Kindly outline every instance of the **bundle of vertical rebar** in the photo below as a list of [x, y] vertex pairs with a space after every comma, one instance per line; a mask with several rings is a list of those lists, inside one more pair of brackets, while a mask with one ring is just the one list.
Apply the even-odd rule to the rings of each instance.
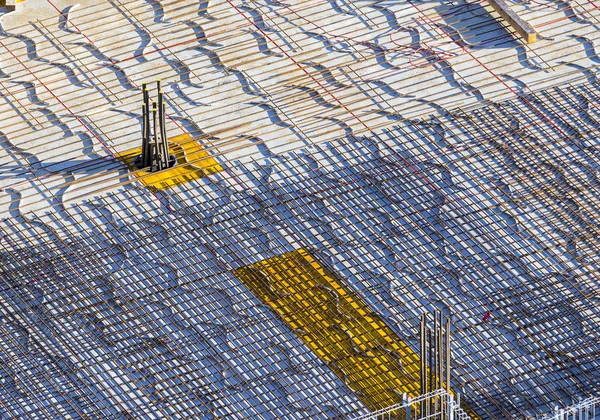
[[149, 167], [151, 172], [161, 171], [169, 167], [170, 157], [166, 127], [165, 106], [166, 104], [163, 98], [163, 92], [160, 84], [160, 80], [157, 81], [158, 101], [152, 101], [152, 126], [150, 122], [149, 92], [146, 83], [142, 83], [143, 100], [142, 109], [142, 146], [140, 158], [140, 169]]
[[[429, 314], [423, 313], [421, 317], [419, 334], [420, 344], [420, 376], [421, 394], [424, 395], [434, 391], [443, 389], [450, 393], [451, 375], [451, 320], [443, 316], [442, 311], [437, 310], [433, 312], [433, 328], [428, 326], [428, 322]], [[441, 404], [441, 400], [429, 399], [420, 402], [420, 416], [426, 418], [436, 412], [441, 411], [441, 407], [431, 407], [432, 404]]]

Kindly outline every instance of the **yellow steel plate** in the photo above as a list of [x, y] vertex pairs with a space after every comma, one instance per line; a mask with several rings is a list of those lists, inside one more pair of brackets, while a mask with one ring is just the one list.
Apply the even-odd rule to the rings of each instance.
[[420, 394], [419, 371], [419, 359], [416, 353], [395, 334], [361, 299], [342, 284], [305, 250], [301, 249], [237, 269], [235, 275], [262, 301], [267, 304], [294, 330], [301, 340], [349, 386], [369, 409], [376, 410], [401, 402], [401, 395], [404, 391], [410, 396], [416, 396]]
[[205, 151], [201, 147], [188, 133], [168, 139], [170, 153], [176, 156], [177, 164], [172, 168], [166, 169], [162, 171], [153, 173], [145, 170], [138, 170], [133, 166], [133, 161], [141, 152], [141, 147], [129, 150], [117, 155], [130, 169], [132, 172], [145, 186], [158, 189], [167, 189], [205, 176], [209, 174], [223, 170], [216, 160]]

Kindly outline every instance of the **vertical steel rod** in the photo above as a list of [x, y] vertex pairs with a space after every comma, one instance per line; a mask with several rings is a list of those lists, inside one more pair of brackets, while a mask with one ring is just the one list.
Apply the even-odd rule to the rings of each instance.
[[152, 162], [151, 149], [151, 138], [150, 115], [150, 107], [149, 92], [146, 83], [142, 83], [143, 101], [144, 105], [143, 114], [143, 130], [142, 153], [141, 162], [143, 168], [151, 166]]
[[[428, 358], [429, 370], [429, 379], [427, 389], [429, 393], [431, 391], [434, 384], [433, 369], [434, 362], [433, 357], [433, 343], [432, 332], [430, 328], [427, 328], [427, 333], [429, 352]], [[431, 412], [431, 402], [428, 398], [427, 409], [427, 417]]]
[[432, 342], [433, 349], [432, 356], [432, 364], [431, 368], [433, 369], [433, 380], [430, 385], [430, 391], [434, 390], [436, 386], [436, 378], [438, 374], [437, 369], [437, 359], [436, 355], [437, 347], [437, 340], [438, 318], [438, 314], [436, 309], [433, 313], [433, 317], [434, 323], [433, 321]]
[[163, 92], [161, 88], [161, 80], [157, 79], [158, 102], [159, 118], [158, 127], [154, 127], [160, 132], [160, 150], [156, 151], [161, 154], [161, 163], [162, 169], [168, 168], [169, 155], [168, 144], [166, 135], [165, 114], [165, 103], [163, 97]]
[[[430, 358], [431, 360], [431, 364], [430, 368], [432, 371], [430, 386], [430, 391], [435, 391], [437, 383], [437, 379], [436, 379], [439, 374], [437, 370], [437, 342], [438, 320], [438, 311], [434, 309], [433, 314], [433, 330], [431, 331], [432, 337], [432, 350]], [[435, 398], [431, 403], [432, 408], [430, 414], [433, 414], [437, 412], [437, 401]]]
[[[436, 371], [437, 371], [436, 382], [436, 389], [443, 389], [443, 379], [444, 375], [443, 370], [443, 354], [442, 350], [443, 346], [442, 342], [443, 332], [443, 315], [441, 310], [438, 310], [437, 313], [438, 320], [437, 324], [436, 337], [436, 362], [437, 366]], [[443, 412], [442, 401], [441, 397], [436, 398], [436, 408], [441, 413]]]
[[450, 392], [451, 370], [451, 321], [448, 317], [446, 320], [446, 335], [445, 333], [446, 339], [446, 389], [449, 394]]
[[[165, 167], [169, 168], [169, 151], [165, 120], [166, 111], [165, 110], [166, 102], [163, 101], [161, 107], [161, 111], [160, 124], [161, 134], [163, 145], [163, 155]], [[161, 90], [160, 94], [162, 99], [163, 94]]]
[[142, 168], [146, 167], [145, 163], [147, 158], [146, 154], [147, 150], [147, 146], [149, 142], [147, 137], [145, 136], [146, 132], [146, 104], [144, 101], [142, 104], [142, 146], [141, 151], [140, 164]]
[[443, 389], [444, 371], [443, 343], [443, 335], [444, 330], [443, 321], [443, 315], [441, 311], [439, 311], [438, 334], [437, 344], [438, 368], [438, 384], [437, 389]]
[[155, 130], [157, 133], [156, 135], [158, 140], [156, 153], [159, 161], [160, 161], [159, 170], [165, 169], [164, 143], [164, 139], [162, 129], [163, 100], [163, 93], [161, 87], [160, 78], [157, 81], [157, 90], [158, 94], [157, 98], [158, 112], [158, 124], [155, 124]]
[[152, 163], [153, 171], [155, 166], [156, 166], [155, 170], [162, 170], [159, 153], [158, 135], [156, 130], [157, 122], [157, 104], [154, 100], [152, 104], [153, 106], [152, 110], [153, 112], [153, 125], [154, 129], [153, 138], [153, 151], [152, 149], [153, 161]]
[[[421, 314], [420, 331], [420, 379], [421, 395], [427, 394], [426, 385], [427, 369], [426, 346], [426, 313]], [[420, 405], [420, 411], [419, 416], [423, 417], [425, 410], [425, 402], [421, 400]]]

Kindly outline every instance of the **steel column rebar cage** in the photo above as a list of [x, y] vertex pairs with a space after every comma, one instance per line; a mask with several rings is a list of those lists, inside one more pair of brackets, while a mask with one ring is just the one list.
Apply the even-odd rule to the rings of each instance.
[[540, 420], [596, 420], [600, 419], [600, 397], [591, 397], [582, 400], [575, 404], [567, 407], [562, 407], [556, 406], [552, 414], [540, 418]]
[[[367, 415], [355, 418], [354, 420], [460, 420], [472, 420], [470, 416], [460, 407], [460, 397], [456, 398], [444, 389], [440, 389], [417, 397], [411, 398], [403, 395], [404, 402], [379, 410], [375, 411]], [[421, 407], [426, 405], [432, 408], [428, 413], [421, 413]]]

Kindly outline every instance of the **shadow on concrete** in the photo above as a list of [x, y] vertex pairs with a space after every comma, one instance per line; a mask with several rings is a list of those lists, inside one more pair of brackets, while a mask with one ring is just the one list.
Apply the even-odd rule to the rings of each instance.
[[444, 23], [438, 25], [441, 30], [458, 45], [468, 48], [486, 49], [495, 48], [513, 48], [520, 45], [498, 21], [494, 19], [488, 10], [476, 3], [464, 2], [454, 5], [446, 5], [435, 8], [442, 18]]

